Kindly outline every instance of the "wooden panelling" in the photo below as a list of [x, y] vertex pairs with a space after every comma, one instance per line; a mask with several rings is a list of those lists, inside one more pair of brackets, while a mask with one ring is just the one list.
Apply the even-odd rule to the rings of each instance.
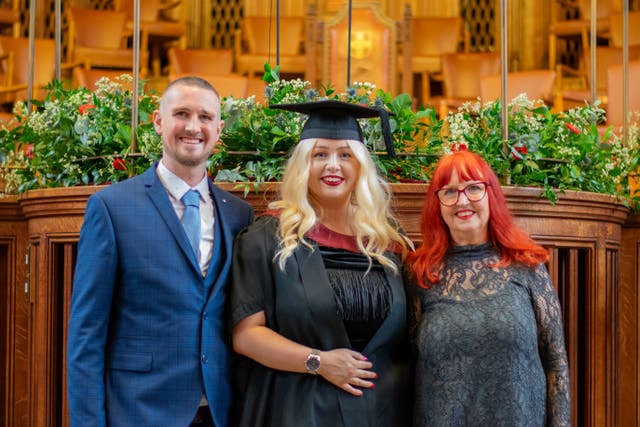
[[[516, 221], [551, 252], [549, 271], [557, 288], [563, 312], [571, 379], [573, 426], [638, 426], [638, 310], [637, 271], [640, 242], [640, 221], [631, 216], [623, 229], [629, 211], [612, 197], [589, 193], [566, 191], [554, 206], [539, 196], [539, 188], [504, 187], [505, 194]], [[11, 313], [4, 322], [7, 333], [4, 362], [7, 378], [2, 407], [7, 425], [24, 426], [64, 426], [68, 424], [66, 409], [65, 328], [67, 323], [77, 242], [87, 198], [100, 187], [75, 187], [31, 191], [14, 200], [0, 201], [0, 251], [11, 253], [6, 264], [0, 264], [2, 292], [10, 294], [8, 306]], [[393, 205], [402, 225], [412, 239], [419, 243], [419, 219], [427, 184], [393, 184], [394, 198]], [[267, 191], [249, 192], [246, 197], [259, 215], [276, 196], [277, 184], [268, 184]], [[24, 261], [28, 243], [30, 293], [23, 292], [26, 273]], [[221, 184], [229, 191], [235, 184]], [[243, 189], [233, 189], [241, 196]]]
[[640, 350], [639, 327], [640, 320], [638, 310], [640, 306], [639, 281], [640, 275], [640, 215], [631, 215], [626, 222], [623, 231], [621, 245], [620, 270], [621, 276], [618, 292], [618, 337], [619, 341], [618, 354], [618, 385], [616, 401], [619, 425], [640, 426], [640, 414], [638, 407], [640, 403], [640, 396], [638, 387], [640, 383], [639, 354]]
[[0, 348], [3, 352], [0, 356], [0, 369], [3, 373], [0, 382], [0, 423], [5, 426], [30, 426], [30, 390], [31, 366], [30, 359], [31, 327], [30, 304], [25, 289], [26, 270], [25, 261], [27, 236], [26, 231], [26, 222], [20, 211], [16, 198], [6, 197], [0, 199], [0, 280], [0, 315], [3, 319], [0, 323]]

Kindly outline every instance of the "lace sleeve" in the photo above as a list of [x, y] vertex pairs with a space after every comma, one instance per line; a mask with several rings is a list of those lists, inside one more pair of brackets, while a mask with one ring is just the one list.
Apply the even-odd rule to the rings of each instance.
[[547, 426], [570, 426], [570, 417], [571, 413], [569, 371], [564, 339], [561, 308], [554, 286], [544, 265], [540, 265], [535, 269], [530, 286], [532, 293], [532, 300], [537, 322], [539, 350], [547, 381]]

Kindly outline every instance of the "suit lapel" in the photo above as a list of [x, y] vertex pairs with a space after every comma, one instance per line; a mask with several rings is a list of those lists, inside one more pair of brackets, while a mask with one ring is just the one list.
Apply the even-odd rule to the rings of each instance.
[[169, 230], [174, 237], [185, 257], [189, 260], [189, 264], [200, 274], [200, 268], [191, 248], [183, 228], [182, 224], [177, 216], [169, 198], [169, 195], [157, 176], [156, 168], [152, 167], [144, 173], [145, 184], [148, 196], [160, 215], [167, 225]]
[[212, 256], [207, 273], [206, 282], [208, 285], [213, 284], [209, 299], [223, 288], [218, 283], [224, 283], [227, 279], [231, 263], [227, 262], [232, 252], [233, 242], [233, 238], [229, 221], [232, 221], [234, 213], [229, 206], [227, 200], [227, 196], [209, 180], [209, 186], [214, 206], [215, 224], [214, 247]]
[[222, 228], [219, 220], [220, 216], [217, 208], [217, 204], [214, 201], [214, 215], [215, 219], [214, 224], [214, 238], [211, 259], [210, 259], [205, 280], [205, 286], [209, 289], [219, 275], [219, 271], [224, 261], [226, 252], [225, 251], [225, 246], [224, 242], [226, 241], [224, 234], [222, 232]]

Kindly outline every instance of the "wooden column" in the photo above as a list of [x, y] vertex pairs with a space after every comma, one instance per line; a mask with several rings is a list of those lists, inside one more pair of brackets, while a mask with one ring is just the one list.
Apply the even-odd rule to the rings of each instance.
[[617, 319], [619, 347], [618, 354], [618, 387], [615, 399], [616, 405], [615, 409], [619, 416], [619, 425], [640, 426], [640, 393], [639, 389], [640, 379], [640, 332], [639, 328], [640, 322], [639, 310], [640, 306], [640, 266], [640, 215], [635, 214], [628, 217], [624, 226], [621, 245], [621, 275], [618, 293], [619, 297], [618, 302], [619, 311]]
[[30, 369], [32, 373], [30, 388], [31, 413], [29, 427], [38, 427], [68, 425], [66, 398], [66, 328], [69, 310], [73, 268], [75, 261], [76, 247], [87, 201], [89, 195], [96, 191], [99, 187], [74, 187], [31, 191], [24, 194], [19, 200], [22, 216], [27, 222], [27, 230], [29, 245], [29, 265], [31, 289], [31, 320], [33, 333], [31, 337], [30, 358]]
[[31, 394], [32, 364], [30, 359], [32, 338], [31, 305], [29, 293], [25, 292], [26, 274], [25, 258], [27, 247], [27, 238], [26, 221], [22, 215], [15, 197], [0, 198], [0, 317], [0, 406], [0, 424], [7, 426], [31, 426]]

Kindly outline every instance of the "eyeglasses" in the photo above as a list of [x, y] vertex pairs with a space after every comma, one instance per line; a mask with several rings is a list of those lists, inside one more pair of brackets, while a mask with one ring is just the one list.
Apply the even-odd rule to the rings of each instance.
[[460, 193], [464, 193], [468, 200], [472, 202], [477, 202], [483, 199], [486, 193], [487, 182], [476, 182], [467, 185], [461, 189], [450, 187], [444, 187], [436, 191], [436, 194], [441, 204], [448, 207], [453, 206], [458, 202]]

